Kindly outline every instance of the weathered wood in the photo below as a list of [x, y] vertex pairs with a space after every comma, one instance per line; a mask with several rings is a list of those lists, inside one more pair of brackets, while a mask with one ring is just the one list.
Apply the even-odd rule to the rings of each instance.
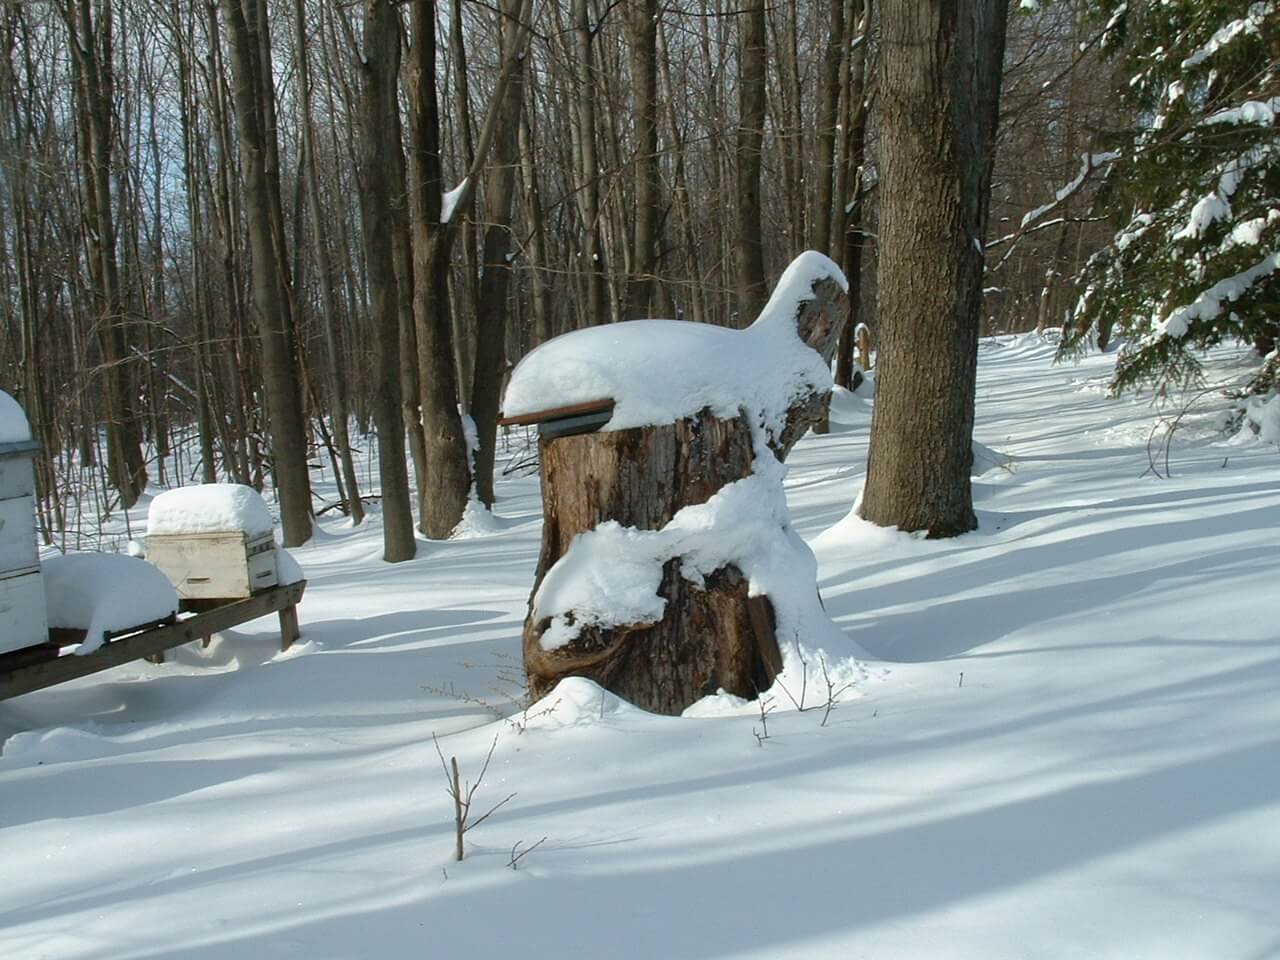
[[[646, 710], [676, 715], [701, 697], [721, 689], [749, 699], [771, 686], [782, 666], [772, 603], [766, 596], [749, 596], [749, 585], [738, 567], [729, 564], [709, 574], [701, 587], [683, 578], [678, 557], [664, 563], [658, 594], [667, 600], [659, 622], [583, 627], [577, 637], [557, 649], [545, 650], [540, 642], [551, 620], [535, 616], [533, 601], [546, 574], [569, 549], [575, 537], [610, 519], [641, 530], [659, 531], [684, 507], [705, 503], [723, 487], [752, 474], [755, 452], [749, 415], [723, 420], [706, 410], [676, 423], [540, 439], [544, 525], [541, 552], [523, 635], [524, 662], [532, 696], [543, 696], [564, 676], [586, 676]], [[829, 362], [847, 311], [847, 298], [839, 283], [830, 278], [813, 284], [813, 298], [800, 304], [796, 318], [796, 335]], [[826, 409], [831, 393], [817, 391], [795, 399], [780, 435], [771, 439], [770, 448], [780, 461]], [[562, 408], [510, 419], [537, 422], [571, 415], [575, 408]]]
[[[0, 655], [0, 701], [139, 659], [153, 656], [169, 649], [269, 614], [297, 607], [306, 586], [306, 580], [293, 584], [275, 587], [252, 596], [164, 626], [122, 636], [85, 655], [63, 654], [31, 662], [31, 656]], [[47, 654], [52, 648], [46, 645], [40, 649]]]
[[[701, 588], [681, 577], [678, 559], [665, 564], [659, 594], [667, 599], [667, 614], [659, 623], [625, 625], [607, 629], [588, 627], [571, 643], [549, 652], [539, 642], [550, 621], [527, 618], [524, 632], [524, 659], [532, 696], [541, 696], [566, 675], [587, 676], [633, 703], [658, 713], [677, 714], [697, 698], [721, 688], [747, 698], [768, 687], [782, 665], [767, 598], [748, 598], [746, 581], [735, 567], [727, 566], [711, 574]], [[546, 573], [568, 549], [575, 536], [610, 518], [647, 531], [662, 529], [682, 507], [703, 503], [725, 485], [751, 474], [753, 455], [750, 426], [745, 417], [725, 421], [705, 411], [698, 416], [667, 425], [568, 437], [540, 443], [543, 477], [544, 529], [534, 594]]]
[[232, 599], [240, 599], [276, 584], [276, 560], [273, 534], [267, 533], [251, 539], [242, 531], [180, 534], [150, 534], [146, 540], [147, 560], [164, 572], [177, 591], [180, 599], [212, 599], [222, 602]]
[[496, 422], [501, 426], [533, 425], [546, 421], [593, 413], [611, 412], [616, 404], [613, 399], [605, 398], [546, 409], [523, 414], [502, 417]]

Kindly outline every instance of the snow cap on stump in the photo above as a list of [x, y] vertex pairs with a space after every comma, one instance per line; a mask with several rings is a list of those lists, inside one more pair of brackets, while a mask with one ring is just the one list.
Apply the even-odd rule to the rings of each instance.
[[795, 321], [803, 303], [814, 298], [814, 285], [829, 278], [847, 292], [848, 284], [838, 266], [826, 256], [810, 250], [796, 258], [782, 275], [770, 300], [755, 322], [744, 330], [677, 320], [638, 320], [583, 329], [557, 337], [531, 352], [516, 366], [504, 396], [502, 413], [509, 418], [566, 406], [610, 399], [616, 402], [605, 431], [673, 423], [708, 409], [716, 417], [733, 418], [744, 409], [760, 416], [762, 424], [774, 434], [780, 430], [790, 406], [801, 396], [829, 391], [833, 384], [827, 361], [798, 335]]

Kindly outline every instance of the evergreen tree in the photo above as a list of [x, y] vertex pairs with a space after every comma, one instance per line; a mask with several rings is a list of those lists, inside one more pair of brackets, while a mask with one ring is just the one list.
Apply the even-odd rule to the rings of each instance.
[[1276, 3], [1237, 0], [1152, 0], [1098, 5], [1106, 19], [1105, 47], [1120, 62], [1120, 99], [1135, 123], [1118, 137], [1121, 157], [1112, 167], [1100, 199], [1123, 224], [1111, 244], [1089, 260], [1081, 277], [1082, 293], [1062, 346], [1065, 353], [1094, 341], [1104, 346], [1114, 328], [1129, 340], [1119, 354], [1112, 386], [1117, 391], [1144, 383], [1183, 382], [1197, 378], [1201, 367], [1193, 351], [1231, 339], [1252, 343], [1264, 359], [1253, 388], [1261, 392], [1275, 385], [1280, 327], [1280, 148], [1276, 123], [1280, 108], [1280, 19]]

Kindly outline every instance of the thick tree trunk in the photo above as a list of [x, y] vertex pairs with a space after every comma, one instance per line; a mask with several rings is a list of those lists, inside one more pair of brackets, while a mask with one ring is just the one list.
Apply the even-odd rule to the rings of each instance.
[[960, 4], [935, 0], [896, 0], [884, 3], [881, 24], [881, 196], [877, 390], [861, 515], [874, 523], [946, 538], [976, 527], [970, 483], [977, 347], [982, 297], [983, 257], [1007, 10], [1007, 0], [969, 0]]
[[[523, 635], [524, 661], [532, 696], [542, 696], [566, 675], [586, 676], [643, 708], [665, 714], [678, 714], [700, 697], [722, 689], [750, 699], [769, 687], [783, 666], [769, 598], [750, 595], [741, 570], [729, 564], [713, 572], [699, 589], [681, 575], [678, 558], [665, 563], [658, 593], [667, 601], [660, 621], [609, 627], [585, 626], [570, 643], [548, 650], [541, 643], [550, 621], [536, 616], [533, 602], [545, 575], [569, 549], [575, 537], [608, 520], [640, 530], [662, 530], [683, 507], [704, 503], [725, 486], [752, 474], [756, 453], [748, 414], [725, 420], [705, 411], [671, 424], [540, 440], [544, 524], [541, 554]], [[846, 295], [833, 279], [814, 285], [814, 299], [802, 302], [795, 322], [801, 339], [829, 362], [847, 304]], [[830, 393], [815, 393], [796, 399], [771, 454], [781, 460], [825, 409]]]
[[[658, 713], [677, 714], [698, 698], [721, 688], [748, 699], [769, 686], [782, 665], [767, 598], [749, 599], [746, 583], [737, 567], [727, 566], [710, 576], [701, 590], [681, 577], [678, 559], [666, 563], [659, 593], [667, 599], [666, 614], [658, 623], [584, 628], [576, 641], [549, 652], [539, 642], [549, 622], [526, 620], [523, 644], [531, 696], [541, 696], [566, 675], [586, 676], [641, 707]], [[704, 503], [722, 487], [751, 474], [753, 458], [751, 430], [745, 417], [724, 421], [706, 413], [674, 424], [540, 441], [545, 521], [535, 594], [547, 570], [567, 551], [575, 536], [611, 518], [646, 531], [662, 529], [682, 507]]]

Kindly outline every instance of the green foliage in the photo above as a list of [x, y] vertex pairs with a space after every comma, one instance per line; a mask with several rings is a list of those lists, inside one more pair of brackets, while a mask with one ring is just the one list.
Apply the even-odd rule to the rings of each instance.
[[1098, 3], [1095, 12], [1106, 29], [1103, 47], [1120, 65], [1120, 103], [1134, 123], [1116, 136], [1121, 159], [1112, 166], [1099, 201], [1120, 227], [1111, 244], [1090, 259], [1080, 279], [1082, 293], [1063, 342], [1063, 352], [1068, 354], [1116, 331], [1125, 337], [1112, 385], [1116, 392], [1145, 382], [1165, 383], [1198, 379], [1200, 367], [1193, 351], [1231, 339], [1253, 343], [1263, 355], [1275, 349], [1280, 327], [1280, 142], [1276, 120], [1280, 110], [1280, 19], [1276, 3], [1239, 0], [1151, 0], [1126, 4]]

